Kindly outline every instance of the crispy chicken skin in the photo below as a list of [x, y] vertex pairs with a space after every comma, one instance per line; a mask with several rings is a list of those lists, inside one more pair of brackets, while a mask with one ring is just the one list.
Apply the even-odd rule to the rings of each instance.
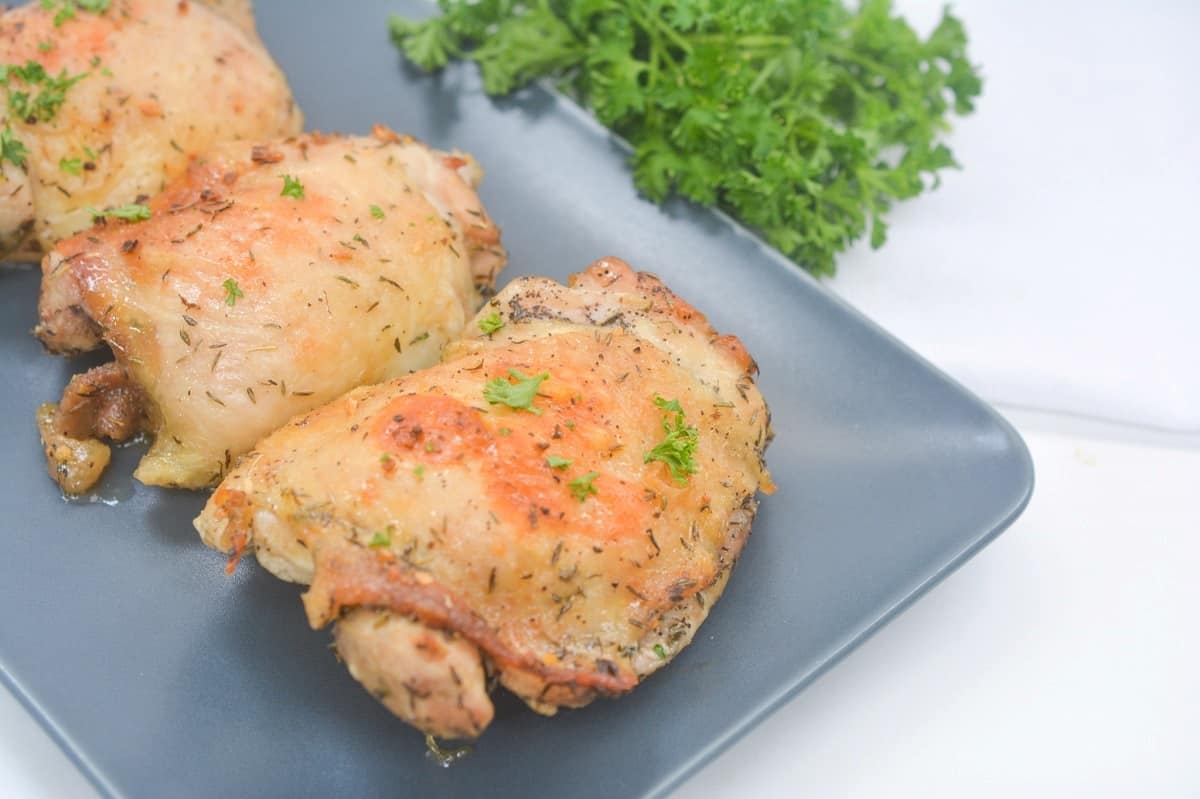
[[[495, 229], [474, 194], [481, 172], [469, 157], [436, 151], [382, 127], [369, 137], [306, 136], [264, 144], [232, 143], [193, 163], [186, 176], [148, 203], [153, 217], [135, 224], [113, 220], [59, 243], [45, 258], [37, 334], [51, 351], [73, 354], [108, 344], [116, 357], [84, 399], [69, 385], [57, 414], [56, 432], [77, 440], [93, 437], [119, 440], [142, 428], [155, 437], [135, 476], [148, 484], [193, 487], [211, 485], [255, 442], [297, 414], [316, 407], [357, 386], [387, 380], [435, 362], [442, 344], [458, 335], [505, 260]], [[119, 409], [101, 412], [119, 399]]]
[[[385, 384], [360, 388], [293, 421], [261, 442], [224, 480], [195, 523], [206, 544], [237, 556], [247, 550], [279, 577], [310, 584], [303, 603], [314, 628], [334, 621], [336, 644], [354, 676], [406, 721], [435, 736], [473, 737], [487, 722], [477, 658], [530, 707], [545, 714], [627, 692], [686, 645], [721, 591], [748, 535], [759, 490], [773, 491], [762, 457], [770, 436], [768, 410], [753, 380], [755, 365], [736, 337], [718, 335], [703, 316], [654, 278], [610, 257], [573, 276], [569, 287], [537, 277], [512, 282], [482, 309], [476, 322], [497, 315], [504, 326], [488, 335], [472, 323], [463, 339], [445, 347], [441, 364]], [[693, 474], [674, 475], [664, 462], [646, 458], [676, 422], [669, 403], [676, 400], [697, 436]], [[509, 380], [510, 370], [546, 377], [528, 409], [490, 403], [483, 393], [489, 380]], [[431, 668], [428, 653], [414, 644], [421, 628], [456, 653], [455, 670]]]
[[[0, 126], [15, 143], [8, 159], [0, 160], [0, 259], [36, 260], [57, 241], [91, 225], [91, 207], [102, 209], [132, 203], [154, 194], [186, 170], [190, 156], [229, 140], [274, 138], [299, 133], [303, 122], [286, 81], [255, 33], [249, 0], [222, 0], [211, 4], [170, 0], [114, 0], [103, 14], [77, 8], [69, 19], [60, 16], [64, 3], [32, 3], [0, 14], [0, 63], [10, 67], [0, 98]], [[44, 105], [39, 112], [16, 116], [13, 95], [50, 96], [50, 90], [10, 69], [39, 63], [51, 78], [84, 76], [64, 89], [59, 107]]]

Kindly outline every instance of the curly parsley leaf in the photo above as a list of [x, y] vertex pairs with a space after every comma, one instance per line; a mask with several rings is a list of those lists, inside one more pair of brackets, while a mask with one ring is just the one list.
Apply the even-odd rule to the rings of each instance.
[[20, 140], [16, 139], [11, 129], [7, 126], [0, 130], [0, 162], [8, 161], [18, 168], [25, 168], [27, 161], [28, 150]]
[[542, 413], [541, 409], [534, 407], [532, 403], [542, 383], [550, 377], [548, 371], [532, 377], [530, 377], [515, 369], [509, 369], [508, 374], [516, 383], [502, 377], [496, 378], [487, 382], [483, 392], [484, 399], [491, 404], [502, 404], [514, 409], [522, 409], [538, 415]]
[[951, 115], [970, 114], [983, 86], [977, 69], [968, 59], [966, 34], [960, 21], [946, 10], [934, 31], [923, 38], [893, 10], [891, 0], [865, 0], [853, 9], [843, 0], [549, 0], [533, 4], [502, 0], [440, 0], [442, 15], [418, 23], [393, 16], [389, 22], [392, 41], [414, 64], [432, 71], [459, 57], [478, 62], [486, 92], [503, 95], [544, 76], [552, 79], [633, 146], [633, 177], [641, 193], [658, 202], [676, 193], [701, 204], [723, 207], [801, 265], [817, 274], [833, 274], [837, 255], [865, 235], [875, 248], [887, 240], [887, 216], [895, 203], [937, 185], [939, 171], [958, 166], [943, 140]]
[[666, 465], [675, 481], [681, 485], [686, 485], [689, 476], [698, 472], [698, 467], [695, 461], [695, 454], [698, 443], [698, 432], [695, 428], [686, 424], [684, 411], [677, 399], [669, 401], [656, 395], [653, 402], [659, 409], [669, 412], [663, 418], [662, 423], [665, 435], [663, 440], [652, 449], [644, 453], [644, 462], [649, 463], [657, 461]]
[[[90, 74], [86, 73], [70, 76], [65, 68], [56, 76], [50, 75], [41, 64], [32, 60], [23, 65], [0, 65], [0, 86], [5, 89], [8, 110], [11, 117], [29, 124], [52, 121], [65, 101], [67, 91]], [[18, 81], [24, 90], [17, 88]]]
[[479, 319], [478, 324], [479, 329], [486, 335], [490, 336], [504, 327], [505, 323], [498, 312], [494, 312]]
[[589, 472], [568, 482], [568, 488], [574, 498], [582, 503], [591, 495], [598, 495], [598, 491], [593, 484], [594, 480], [599, 476], [599, 472]]
[[225, 300], [225, 304], [232, 306], [236, 305], [237, 299], [244, 296], [243, 292], [233, 278], [227, 278], [222, 285], [226, 292]]
[[295, 199], [304, 199], [305, 195], [305, 190], [303, 184], [296, 178], [290, 175], [282, 174], [283, 185], [280, 196], [284, 196], [291, 197]]

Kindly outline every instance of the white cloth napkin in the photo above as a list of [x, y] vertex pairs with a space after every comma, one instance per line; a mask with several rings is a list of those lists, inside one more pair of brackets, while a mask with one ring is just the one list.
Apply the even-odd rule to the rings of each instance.
[[[846, 256], [831, 288], [928, 358], [989, 400], [1179, 431], [1200, 432], [1200, 94], [1200, 2], [1179, 2], [1005, 3], [960, 0], [953, 8], [967, 25], [972, 59], [982, 65], [986, 85], [976, 114], [958, 123], [949, 141], [964, 170], [947, 175], [940, 189], [897, 207], [888, 244], [877, 253], [861, 246]], [[924, 29], [937, 22], [942, 0], [901, 0], [898, 9]]]

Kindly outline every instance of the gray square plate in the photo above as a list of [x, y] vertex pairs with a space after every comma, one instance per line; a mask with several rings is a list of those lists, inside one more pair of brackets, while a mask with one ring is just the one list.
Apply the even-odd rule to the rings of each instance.
[[505, 278], [532, 272], [562, 279], [600, 255], [616, 254], [659, 274], [727, 331], [739, 335], [762, 366], [761, 386], [773, 409], [777, 436], [768, 458], [780, 491], [766, 500], [729, 589], [690, 649], [628, 697], [544, 720], [507, 699], [472, 755], [446, 770], [425, 759], [421, 736], [394, 719], [351, 680], [326, 649], [328, 634], [307, 629], [296, 587], [280, 583], [249, 561], [227, 579], [221, 556], [202, 547], [190, 524], [204, 496], [142, 487], [128, 476], [141, 451], [121, 449], [97, 495], [116, 503], [65, 502], [46, 475], [33, 421], [35, 405], [58, 394], [76, 365], [44, 355], [32, 337], [38, 276], [33, 271], [0, 272], [0, 431], [8, 453], [0, 467], [0, 675], [103, 792], [114, 796], [175, 797], [244, 796], [662, 796], [999, 533], [1021, 512], [1032, 490], [1032, 469], [1026, 448], [1010, 427], [987, 407], [722, 217], [678, 203], [662, 211], [635, 196], [620, 147], [579, 110], [540, 88], [496, 104], [482, 96], [474, 68], [454, 69], [433, 79], [406, 70], [386, 39], [387, 11], [428, 12], [422, 4], [380, 0], [351, 4], [278, 1], [259, 5], [260, 30], [287, 72], [312, 128], [364, 132], [378, 120], [440, 145], [468, 149], [487, 167], [483, 197], [502, 226], [513, 264]]

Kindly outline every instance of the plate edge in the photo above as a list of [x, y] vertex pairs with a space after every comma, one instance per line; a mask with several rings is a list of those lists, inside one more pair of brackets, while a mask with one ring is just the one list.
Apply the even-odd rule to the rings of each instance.
[[122, 799], [122, 795], [116, 789], [104, 776], [100, 769], [87, 758], [75, 742], [51, 717], [15, 677], [4, 663], [0, 660], [0, 682], [18, 702], [21, 706], [72, 763], [103, 799]]
[[823, 661], [762, 703], [746, 717], [745, 723], [704, 747], [684, 764], [642, 794], [642, 799], [664, 799], [708, 764], [758, 726], [766, 719], [852, 653], [931, 590], [970, 560], [1012, 525], [1023, 513], [1031, 500], [1036, 482], [1036, 474], [1031, 454], [1024, 440], [1009, 421], [995, 409], [914, 353], [912, 354], [939, 375], [954, 383], [966, 396], [982, 405], [1004, 434], [1020, 471], [1020, 478], [1015, 496], [1008, 501], [1000, 517], [981, 535], [973, 539], [943, 565], [875, 617], [870, 623], [834, 649]]

